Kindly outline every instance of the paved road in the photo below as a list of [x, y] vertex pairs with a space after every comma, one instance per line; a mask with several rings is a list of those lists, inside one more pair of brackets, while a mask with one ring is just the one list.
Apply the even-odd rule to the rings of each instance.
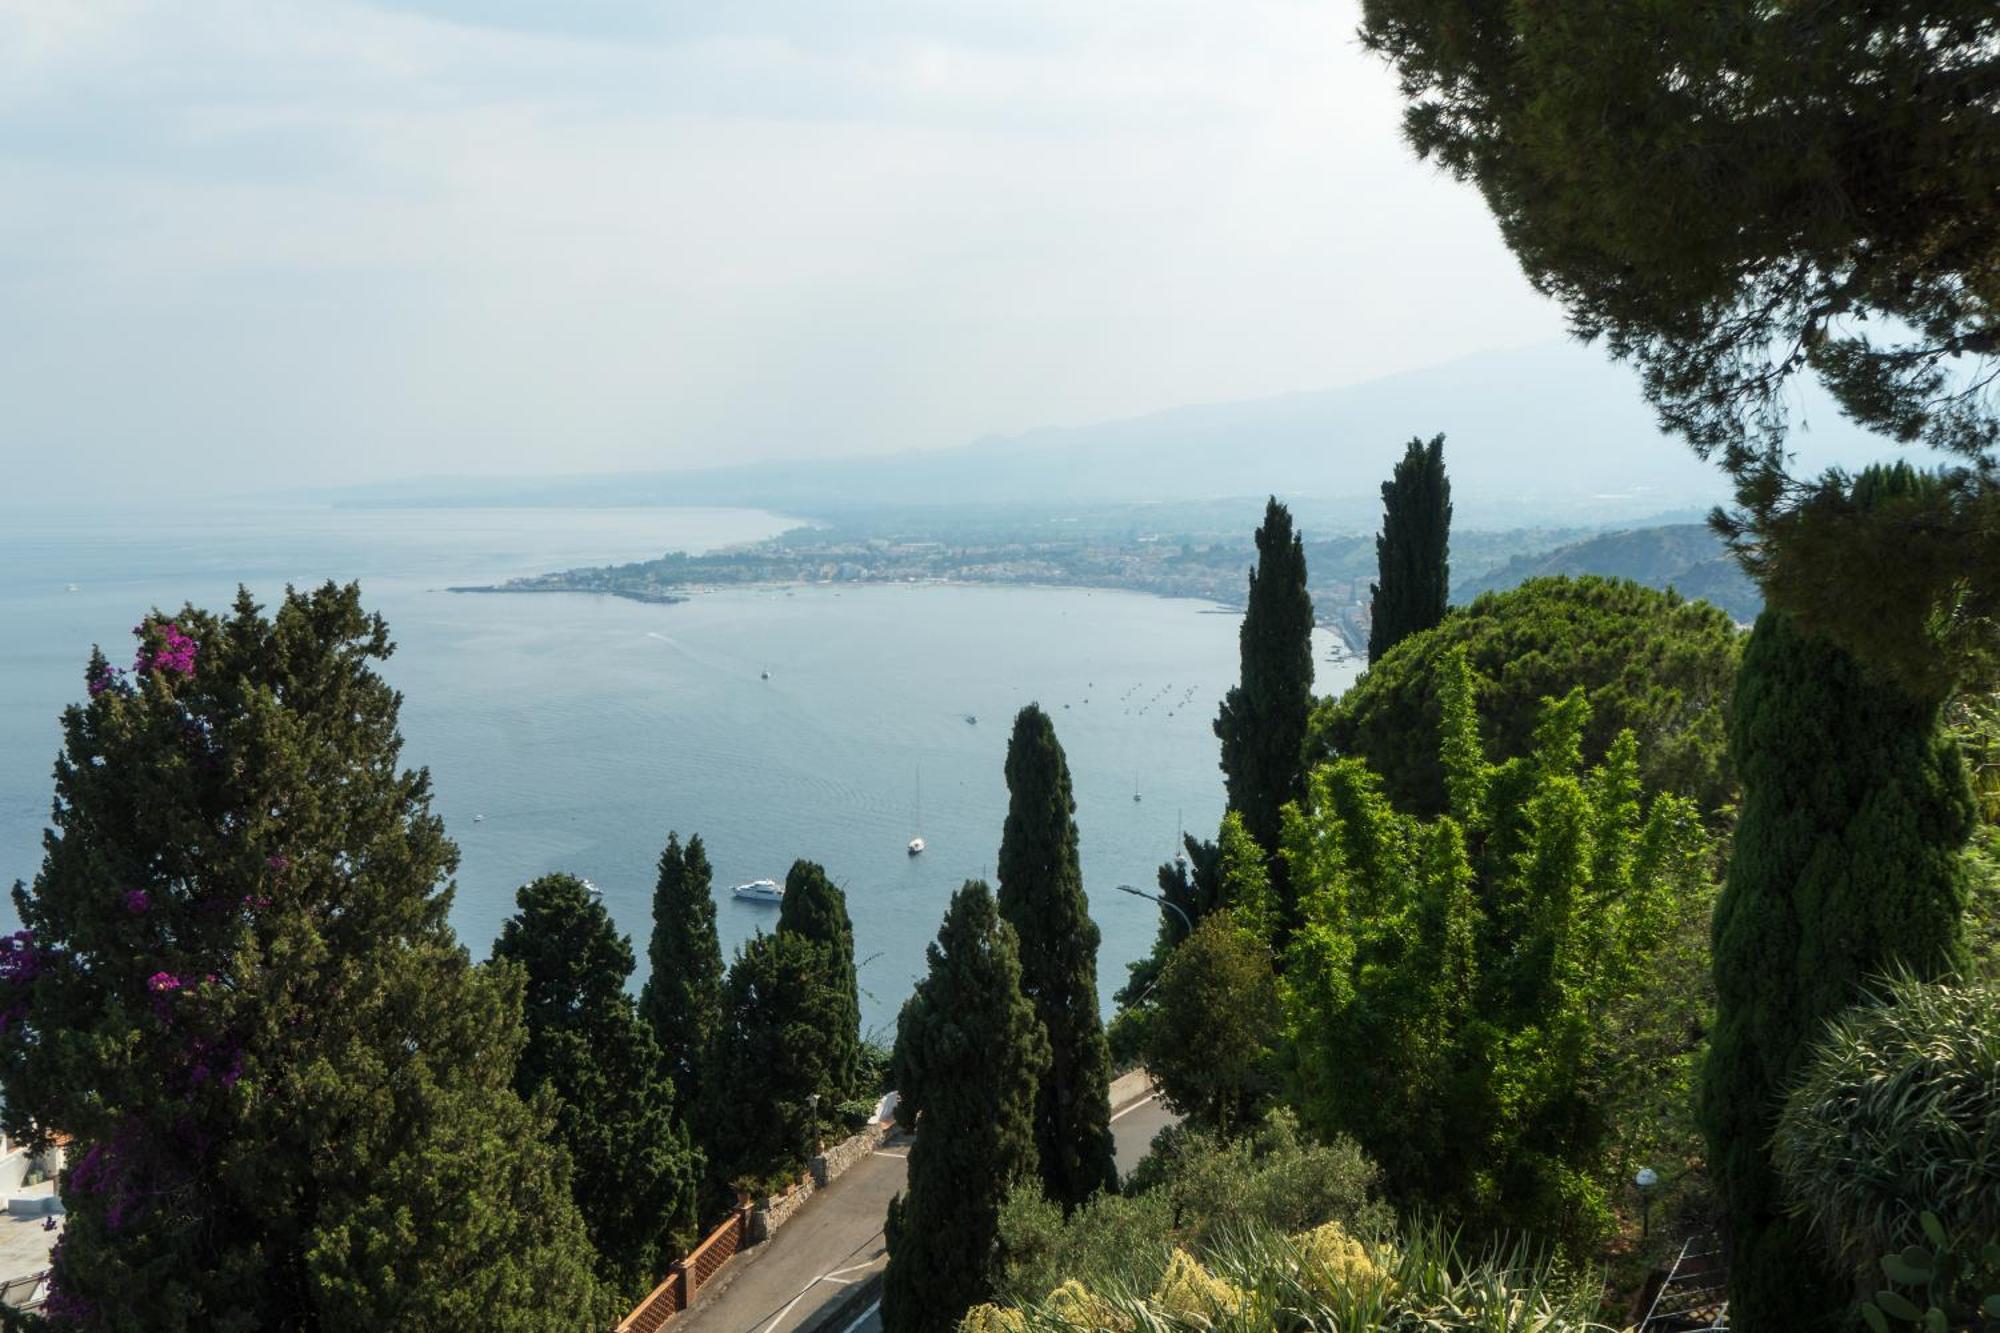
[[[895, 1139], [850, 1170], [826, 1190], [816, 1194], [769, 1242], [730, 1262], [715, 1278], [709, 1292], [670, 1326], [677, 1333], [790, 1333], [806, 1324], [853, 1285], [879, 1272], [887, 1261], [881, 1228], [888, 1202], [905, 1185], [908, 1140]], [[1127, 1075], [1112, 1087], [1114, 1143], [1120, 1172], [1127, 1172], [1145, 1153], [1156, 1132], [1175, 1119], [1160, 1107], [1143, 1075]], [[880, 1333], [879, 1312], [872, 1307], [831, 1333]]]

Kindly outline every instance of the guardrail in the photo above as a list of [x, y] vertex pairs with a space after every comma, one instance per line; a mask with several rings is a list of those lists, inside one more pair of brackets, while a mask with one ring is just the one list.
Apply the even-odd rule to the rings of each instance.
[[751, 1206], [746, 1204], [737, 1209], [684, 1258], [673, 1265], [669, 1275], [644, 1298], [615, 1328], [615, 1333], [656, 1333], [677, 1314], [689, 1307], [703, 1284], [743, 1245], [748, 1235]]

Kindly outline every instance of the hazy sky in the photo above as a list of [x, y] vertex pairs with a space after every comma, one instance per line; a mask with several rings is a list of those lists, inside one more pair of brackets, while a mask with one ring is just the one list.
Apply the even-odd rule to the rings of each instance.
[[0, 486], [59, 496], [79, 486], [246, 488], [439, 472], [577, 471], [905, 449], [1208, 400], [1323, 387], [1561, 334], [1559, 313], [1528, 290], [1475, 194], [1415, 162], [1399, 139], [1392, 79], [1355, 41], [1356, 5], [1275, 0], [897, 0], [645, 4], [592, 0], [307, 0], [0, 0]]

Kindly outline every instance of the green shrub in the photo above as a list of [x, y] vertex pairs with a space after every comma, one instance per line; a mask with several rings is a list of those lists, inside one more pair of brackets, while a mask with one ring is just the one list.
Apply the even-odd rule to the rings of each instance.
[[[1873, 1281], [1879, 1276], [1924, 1289], [1926, 1303], [1940, 1305], [1951, 1319], [1963, 1318], [1996, 1288], [2000, 1265], [1986, 1266], [1985, 1245], [2000, 1238], [2000, 1000], [2000, 986], [1927, 983], [1905, 976], [1889, 982], [1873, 1001], [1848, 1011], [1831, 1025], [1779, 1116], [1772, 1150], [1789, 1205], [1843, 1268]], [[1878, 1309], [1898, 1314], [1899, 1302], [1877, 1300]]]

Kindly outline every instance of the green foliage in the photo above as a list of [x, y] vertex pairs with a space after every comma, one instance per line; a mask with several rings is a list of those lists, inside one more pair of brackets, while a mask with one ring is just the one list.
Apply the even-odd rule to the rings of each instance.
[[739, 1185], [755, 1191], [789, 1185], [815, 1151], [819, 1126], [849, 1094], [843, 1081], [851, 1074], [840, 1062], [840, 1024], [850, 1017], [847, 1000], [838, 987], [829, 945], [792, 930], [766, 934], [760, 931], [740, 947], [723, 986], [721, 1018], [700, 1122], [706, 1127], [712, 1185]]
[[1442, 783], [1452, 795], [1451, 813], [1426, 822], [1393, 810], [1372, 771], [1348, 758], [1315, 771], [1307, 803], [1289, 815], [1285, 853], [1304, 896], [1307, 924], [1291, 945], [1282, 979], [1292, 1100], [1311, 1129], [1352, 1134], [1381, 1165], [1392, 1196], [1436, 1209], [1481, 1234], [1517, 1229], [1581, 1249], [1608, 1229], [1614, 1100], [1646, 1093], [1657, 1073], [1615, 1046], [1608, 1016], [1659, 1000], [1656, 964], [1706, 902], [1710, 848], [1691, 803], [1667, 794], [1642, 803], [1636, 741], [1628, 732], [1611, 741], [1602, 764], [1586, 770], [1582, 756], [1591, 712], [1580, 688], [1546, 703], [1527, 754], [1495, 766], [1482, 759], [1467, 651], [1453, 647], [1440, 662], [1444, 698]]
[[1732, 754], [1745, 791], [1726, 883], [1713, 924], [1718, 1018], [1703, 1078], [1702, 1111], [1711, 1173], [1724, 1199], [1732, 1242], [1732, 1320], [1746, 1330], [1812, 1328], [1837, 1316], [1840, 1290], [1804, 1223], [1787, 1214], [1769, 1148], [1778, 1109], [1828, 1022], [1860, 998], [1870, 979], [1900, 966], [1923, 978], [1944, 975], [1961, 962], [1965, 874], [1960, 852], [1973, 823], [1973, 804], [1958, 750], [1942, 730], [1938, 707], [1869, 677], [1851, 656], [1778, 613], [1765, 613], [1747, 645], [1730, 718]]
[[868, 1057], [862, 1048], [858, 986], [852, 927], [843, 891], [832, 883], [821, 865], [800, 859], [789, 869], [776, 929], [781, 933], [795, 933], [825, 946], [826, 989], [838, 999], [838, 1009], [824, 1034], [834, 1095], [823, 1106], [830, 1110], [834, 1102], [858, 1098], [872, 1090]]
[[1343, 756], [1359, 758], [1381, 777], [1385, 794], [1399, 810], [1430, 818], [1450, 808], [1439, 750], [1443, 665], [1454, 648], [1463, 647], [1471, 666], [1482, 735], [1493, 759], [1527, 755], [1544, 700], [1581, 688], [1590, 710], [1583, 740], [1586, 758], [1600, 762], [1616, 735], [1630, 729], [1644, 740], [1639, 757], [1642, 788], [1651, 795], [1670, 792], [1691, 798], [1709, 817], [1733, 800], [1734, 782], [1726, 751], [1725, 718], [1740, 651], [1740, 637], [1728, 617], [1710, 606], [1620, 580], [1540, 578], [1453, 610], [1435, 629], [1412, 636], [1366, 672], [1344, 695], [1321, 703], [1315, 711], [1307, 753], [1316, 762]]
[[358, 588], [290, 592], [268, 619], [244, 592], [226, 618], [192, 608], [144, 620], [138, 668], [121, 678], [93, 654], [90, 701], [67, 709], [46, 858], [32, 886], [14, 889], [25, 931], [0, 968], [0, 1068], [8, 1130], [24, 1137], [57, 1127], [75, 1136], [62, 1186], [69, 1223], [54, 1265], [52, 1316], [106, 1330], [252, 1330], [275, 1328], [602, 1327], [608, 1314], [560, 1151], [546, 1143], [547, 1121], [509, 1086], [524, 1037], [518, 981], [474, 969], [447, 922], [456, 852], [430, 808], [428, 775], [399, 768], [398, 698], [374, 669], [392, 651], [385, 624], [362, 609]]
[[1383, 527], [1376, 543], [1379, 581], [1370, 587], [1372, 600], [1367, 658], [1372, 665], [1408, 636], [1435, 627], [1447, 612], [1449, 596], [1449, 531], [1452, 512], [1449, 483], [1442, 460], [1443, 434], [1426, 443], [1413, 437], [1389, 480], [1381, 486], [1384, 509]]
[[1314, 621], [1303, 550], [1288, 509], [1272, 498], [1255, 538], [1259, 561], [1250, 574], [1246, 610], [1240, 631], [1240, 682], [1226, 694], [1215, 722], [1229, 809], [1239, 812], [1250, 835], [1273, 862], [1273, 891], [1286, 929], [1296, 921], [1296, 910], [1282, 864], [1277, 861], [1283, 806], [1301, 795], [1302, 750], [1312, 703], [1311, 633]]
[[[1168, 1106], [1197, 1124], [1225, 1132], [1248, 1118], [1272, 1089], [1271, 1049], [1278, 1027], [1278, 995], [1266, 934], [1241, 929], [1229, 909], [1209, 915], [1168, 958], [1154, 996], [1154, 1011], [1144, 1029], [1140, 1051]], [[1252, 863], [1261, 875], [1261, 854]]]
[[515, 1068], [514, 1087], [530, 1102], [548, 1090], [556, 1108], [551, 1140], [566, 1149], [574, 1166], [570, 1187], [597, 1254], [599, 1276], [629, 1300], [641, 1298], [694, 1238], [696, 1193], [702, 1165], [675, 1113], [676, 1102], [649, 1027], [640, 1019], [626, 987], [634, 962], [629, 940], [617, 932], [605, 908], [579, 879], [553, 874], [532, 882], [517, 893], [518, 913], [506, 921], [493, 949], [496, 962], [517, 966], [523, 974], [528, 1041]]
[[1949, 1233], [1934, 1213], [1924, 1212], [1918, 1216], [1926, 1240], [1880, 1255], [1879, 1266], [1889, 1285], [1860, 1302], [1864, 1324], [1875, 1333], [1889, 1333], [1890, 1329], [1905, 1323], [1928, 1332], [1978, 1328], [1986, 1333], [2000, 1327], [2000, 1239], [1979, 1242]]
[[638, 1012], [650, 1026], [680, 1106], [691, 1111], [700, 1105], [705, 1056], [715, 1038], [720, 1015], [723, 960], [716, 927], [716, 911], [712, 893], [712, 873], [701, 837], [692, 834], [683, 848], [677, 833], [670, 833], [660, 858], [652, 909], [653, 928], [648, 953], [650, 972], [639, 998]]
[[[1979, 1299], [2000, 1289], [2000, 1263], [1980, 1268], [1979, 1243], [2000, 1237], [2000, 1101], [2000, 985], [1927, 984], [1905, 975], [1838, 1018], [1814, 1048], [1778, 1119], [1772, 1149], [1790, 1211], [1810, 1228], [1843, 1270], [1872, 1273], [1877, 1261], [1894, 1282], [1920, 1287], [1956, 1321], [1967, 1318]], [[1956, 1252], [1945, 1237], [1959, 1237]]]
[[1074, 1333], [1079, 1329], [1197, 1333], [1266, 1333], [1273, 1329], [1327, 1330], [1423, 1330], [1438, 1333], [1610, 1333], [1591, 1319], [1599, 1294], [1595, 1281], [1566, 1272], [1526, 1244], [1498, 1245], [1467, 1253], [1453, 1234], [1436, 1225], [1416, 1225], [1387, 1240], [1359, 1240], [1335, 1224], [1296, 1234], [1256, 1224], [1192, 1254], [1182, 1251], [1156, 1266], [1149, 1250], [1140, 1261], [1089, 1282], [1072, 1279], [1015, 1309], [977, 1308], [961, 1326], [962, 1333]]
[[[1986, 654], [2000, 641], [1994, 613], [2000, 595], [1999, 486], [1992, 455], [2000, 430], [1992, 394], [2000, 302], [2000, 160], [1992, 126], [2000, 104], [1991, 58], [2000, 23], [1989, 0], [1924, 0], [1893, 6], [1763, 4], [1605, 5], [1586, 0], [1503, 7], [1488, 0], [1365, 0], [1363, 41], [1394, 63], [1408, 101], [1404, 129], [1417, 150], [1479, 187], [1533, 284], [1565, 305], [1573, 330], [1636, 362], [1662, 420], [1735, 479], [1746, 555], [1785, 559], [1787, 547], [1829, 518], [1840, 531], [1820, 549], [1833, 563], [1796, 567], [1806, 591], [1780, 576], [1773, 601], [1920, 693], [1938, 673], [1937, 640], [1880, 633], [1879, 610], [1900, 627], [1911, 617], [1965, 618]], [[1927, 444], [1964, 459], [1921, 501], [1873, 526], [1814, 511], [1822, 500], [1845, 507], [1843, 479], [1795, 479], [1784, 445], [1794, 375], [1814, 373], [1849, 418], [1889, 439]]]
[[969, 1307], [992, 1298], [1000, 1275], [1000, 1210], [1011, 1189], [1035, 1178], [1037, 1163], [1035, 1118], [1037, 1084], [1050, 1064], [1049, 1045], [1032, 1003], [1024, 995], [1015, 932], [1001, 917], [985, 883], [966, 883], [952, 898], [936, 942], [927, 948], [928, 971], [900, 1013], [893, 1063], [899, 1124], [918, 1133], [909, 1155], [908, 1189], [894, 1207], [882, 1310], [883, 1326], [890, 1333], [923, 1333], [951, 1329]]
[[1005, 762], [1010, 804], [998, 859], [1000, 912], [1018, 934], [1023, 992], [1033, 1003], [1049, 1039], [1052, 1060], [1036, 1095], [1035, 1135], [1042, 1179], [1049, 1196], [1069, 1207], [1115, 1184], [1109, 1105], [1110, 1055], [1100, 1016], [1095, 982], [1099, 930], [1090, 916], [1081, 878], [1071, 782], [1066, 760], [1048, 715], [1032, 703], [1017, 715]]
[[1333, 1221], [1357, 1236], [1386, 1232], [1394, 1217], [1376, 1196], [1377, 1171], [1351, 1139], [1340, 1138], [1323, 1145], [1304, 1138], [1292, 1113], [1274, 1109], [1252, 1132], [1233, 1139], [1180, 1125], [1164, 1131], [1121, 1195], [1098, 1195], [1068, 1215], [1030, 1190], [1016, 1191], [1002, 1213], [1002, 1243], [1007, 1262], [1003, 1293], [1018, 1304], [1045, 1294], [1066, 1278], [1092, 1285], [1128, 1279], [1149, 1289], [1163, 1272], [1176, 1245], [1201, 1251], [1248, 1230], [1298, 1231]]

